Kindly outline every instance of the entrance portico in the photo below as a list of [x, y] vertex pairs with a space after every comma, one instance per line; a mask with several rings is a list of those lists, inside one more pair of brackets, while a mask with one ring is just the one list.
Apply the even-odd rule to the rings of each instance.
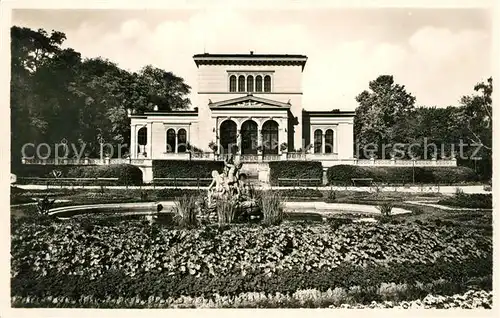
[[237, 98], [216, 103], [209, 104], [215, 124], [215, 128], [217, 143], [217, 151], [219, 155], [229, 154], [248, 155], [262, 155], [273, 154], [278, 155], [282, 153], [281, 149], [287, 150], [288, 138], [289, 138], [287, 128], [290, 115], [290, 104], [283, 103], [249, 95], [249, 96]]

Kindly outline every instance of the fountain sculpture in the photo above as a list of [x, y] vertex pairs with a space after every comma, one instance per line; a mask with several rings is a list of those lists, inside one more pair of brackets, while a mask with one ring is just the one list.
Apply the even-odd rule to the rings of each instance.
[[216, 211], [217, 201], [222, 200], [227, 201], [234, 205], [236, 212], [235, 219], [241, 221], [257, 220], [261, 218], [260, 210], [252, 189], [241, 173], [242, 163], [238, 161], [234, 161], [232, 157], [224, 161], [224, 168], [221, 174], [216, 170], [212, 171], [212, 177], [213, 179], [208, 189], [207, 198], [208, 211]]

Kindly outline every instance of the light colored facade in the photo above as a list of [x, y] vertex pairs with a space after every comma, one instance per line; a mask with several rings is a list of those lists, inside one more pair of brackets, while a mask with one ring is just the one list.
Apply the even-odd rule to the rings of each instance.
[[[306, 148], [312, 160], [346, 160], [353, 159], [353, 124], [354, 112], [334, 110], [329, 112], [305, 111], [302, 102], [302, 76], [307, 59], [305, 55], [266, 55], [249, 53], [251, 54], [200, 54], [193, 57], [198, 69], [198, 91], [194, 110], [164, 113], [156, 112], [130, 115], [131, 121], [131, 159], [203, 159], [212, 154], [219, 157], [231, 152], [248, 161], [260, 161], [264, 158], [274, 159], [293, 159], [303, 155]], [[188, 149], [198, 149], [197, 154], [193, 155]]]

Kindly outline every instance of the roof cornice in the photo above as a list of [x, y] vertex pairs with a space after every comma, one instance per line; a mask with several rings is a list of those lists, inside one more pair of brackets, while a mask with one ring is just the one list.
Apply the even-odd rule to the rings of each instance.
[[307, 56], [303, 55], [273, 54], [199, 54], [192, 56], [197, 66], [202, 65], [293, 65], [302, 66], [302, 71], [304, 68], [307, 60]]

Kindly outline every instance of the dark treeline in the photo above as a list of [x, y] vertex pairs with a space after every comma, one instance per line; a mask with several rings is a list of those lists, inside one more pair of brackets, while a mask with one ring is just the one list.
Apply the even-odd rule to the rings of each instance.
[[[160, 111], [189, 108], [190, 102], [187, 97], [191, 88], [180, 78], [171, 73], [149, 65], [144, 67], [138, 72], [130, 72], [122, 69], [110, 61], [100, 58], [82, 59], [81, 54], [70, 48], [61, 48], [66, 37], [64, 33], [53, 31], [49, 34], [44, 29], [34, 30], [13, 26], [11, 30], [11, 125], [12, 157], [13, 163], [19, 162], [23, 145], [30, 143], [38, 144], [47, 143], [53, 148], [55, 143], [60, 143], [63, 139], [80, 151], [80, 145], [85, 144], [85, 153], [90, 157], [99, 155], [100, 149], [99, 141], [116, 145], [129, 143], [130, 133], [127, 108], [136, 112], [151, 111], [156, 104]], [[28, 147], [26, 151], [33, 155], [33, 147]], [[70, 147], [70, 157], [75, 155]], [[40, 148], [42, 153], [46, 148]]]
[[[405, 87], [394, 82], [393, 76], [383, 75], [369, 83], [369, 89], [362, 92], [355, 98], [359, 104], [356, 110], [356, 116], [354, 122], [355, 148], [361, 158], [367, 157], [365, 153], [356, 149], [365, 149], [370, 143], [376, 150], [374, 155], [378, 158], [391, 158], [396, 149], [402, 150], [396, 156], [408, 158], [413, 156], [429, 159], [434, 156], [438, 158], [449, 157], [454, 152], [459, 164], [469, 166], [488, 179], [491, 175], [492, 119], [492, 78], [475, 85], [474, 89], [476, 93], [471, 96], [463, 96], [457, 105], [444, 108], [428, 107], [415, 107], [416, 98], [406, 91]], [[426, 145], [435, 144], [437, 148], [437, 154], [432, 146], [427, 147], [427, 154], [424, 153]], [[460, 154], [460, 143], [470, 145], [462, 147], [464, 153]], [[472, 157], [480, 157], [482, 160], [473, 160]], [[400, 143], [398, 148], [391, 146]]]
[[[13, 164], [20, 162], [22, 146], [28, 143], [53, 145], [64, 140], [80, 149], [77, 145], [85, 143], [85, 156], [100, 156], [99, 141], [118, 145], [129, 143], [130, 133], [127, 108], [137, 112], [152, 111], [155, 104], [162, 111], [187, 108], [191, 105], [187, 96], [191, 89], [181, 78], [169, 72], [149, 65], [136, 72], [130, 72], [122, 69], [110, 61], [100, 58], [82, 59], [81, 54], [70, 48], [61, 47], [66, 38], [65, 33], [54, 31], [49, 33], [42, 29], [34, 30], [13, 26], [11, 30], [11, 50], [12, 54], [11, 73], [11, 151]], [[459, 159], [459, 163], [476, 169], [487, 177], [491, 176], [492, 116], [492, 78], [475, 86], [476, 95], [462, 97], [458, 104], [446, 108], [426, 107], [415, 107], [416, 98], [406, 91], [405, 87], [394, 82], [393, 76], [383, 75], [369, 83], [369, 89], [359, 94], [356, 99], [359, 104], [355, 119], [355, 150], [361, 158], [366, 157], [364, 153], [356, 151], [369, 144], [378, 144], [375, 156], [389, 158], [395, 149], [387, 146], [382, 150], [382, 145], [393, 145], [397, 143], [424, 145], [424, 139], [439, 146], [439, 155], [450, 155], [453, 144], [457, 153], [460, 140], [468, 144], [482, 144], [481, 150], [475, 155], [484, 159], [477, 162]], [[407, 146], [402, 148], [407, 157], [411, 154], [423, 157], [423, 147], [414, 147], [410, 152]], [[464, 147], [464, 156], [470, 157], [477, 147]], [[434, 155], [430, 147], [428, 155]], [[441, 153], [441, 144], [445, 152]]]

